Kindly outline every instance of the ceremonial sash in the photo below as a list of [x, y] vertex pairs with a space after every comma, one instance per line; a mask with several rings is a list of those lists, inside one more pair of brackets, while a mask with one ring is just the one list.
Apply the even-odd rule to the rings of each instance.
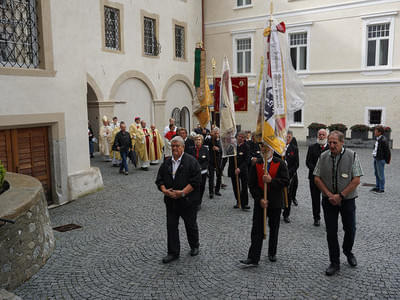
[[[257, 163], [256, 166], [258, 183], [259, 187], [263, 190], [264, 190], [264, 184], [263, 180], [264, 170], [264, 163]], [[280, 163], [271, 161], [269, 171], [270, 176], [273, 178], [275, 178], [280, 165]], [[270, 185], [268, 183], [268, 190], [270, 189]]]
[[155, 154], [155, 158], [156, 160], [160, 159], [158, 157], [158, 150], [157, 139], [157, 135], [155, 131], [153, 133], [152, 131], [153, 137], [153, 142]]

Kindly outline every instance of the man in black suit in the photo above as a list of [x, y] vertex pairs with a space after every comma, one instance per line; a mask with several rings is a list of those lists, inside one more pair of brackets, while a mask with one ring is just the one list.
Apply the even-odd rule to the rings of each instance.
[[[288, 186], [289, 182], [288, 170], [284, 161], [277, 157], [273, 157], [273, 151], [267, 145], [261, 144], [261, 151], [267, 158], [267, 172], [265, 172], [265, 166], [263, 158], [259, 159], [256, 164], [251, 165], [249, 176], [249, 185], [250, 191], [254, 199], [253, 221], [251, 233], [251, 245], [249, 250], [247, 259], [239, 261], [246, 266], [257, 266], [260, 259], [262, 247], [264, 231], [264, 208], [267, 207], [267, 212], [269, 231], [269, 236], [268, 257], [271, 262], [276, 262], [276, 257], [279, 229], [281, 210], [284, 204], [283, 191], [284, 187]], [[264, 200], [264, 184], [267, 183], [267, 201]]]
[[[221, 186], [222, 178], [222, 167], [221, 163], [222, 157], [222, 149], [220, 140], [219, 135], [219, 130], [216, 126], [211, 132], [211, 136], [205, 140], [205, 144], [207, 144], [209, 148], [209, 165], [208, 169], [209, 179], [209, 197], [211, 200], [214, 196], [214, 191], [216, 196], [221, 196], [220, 190]], [[216, 174], [216, 183], [214, 186], [214, 174]]]
[[180, 252], [179, 230], [178, 228], [180, 216], [184, 220], [188, 241], [191, 248], [190, 256], [195, 256], [199, 254], [199, 235], [197, 221], [197, 207], [200, 197], [200, 193], [201, 175], [200, 166], [194, 157], [184, 152], [184, 141], [180, 136], [176, 136], [171, 140], [172, 156], [164, 160], [158, 171], [156, 182], [157, 187], [164, 195], [164, 201], [166, 206], [167, 216], [168, 248], [168, 255], [162, 259], [163, 263], [168, 263], [179, 258]]
[[[255, 163], [258, 159], [262, 158], [259, 144], [255, 141], [255, 133], [254, 131], [251, 135], [251, 139], [246, 141], [246, 142], [249, 146], [250, 154], [250, 158], [251, 162]], [[251, 164], [250, 163], [249, 166], [249, 170], [251, 166]]]
[[287, 164], [290, 182], [288, 189], [288, 207], [283, 210], [284, 223], [290, 223], [290, 217], [291, 203], [295, 201], [296, 192], [298, 184], [297, 170], [299, 167], [299, 156], [298, 149], [295, 145], [292, 131], [289, 130], [287, 133], [287, 142], [285, 154], [285, 160]]
[[228, 174], [231, 178], [233, 188], [235, 196], [237, 203], [233, 208], [239, 208], [238, 201], [238, 189], [236, 179], [236, 174], [239, 178], [239, 180], [241, 207], [245, 210], [250, 209], [250, 206], [248, 206], [248, 166], [250, 159], [250, 152], [249, 147], [245, 140], [246, 136], [244, 132], [239, 132], [237, 136], [237, 167], [235, 168], [235, 156], [229, 156], [229, 163]]
[[182, 127], [178, 129], [177, 134], [183, 138], [185, 144], [185, 148], [184, 152], [187, 153], [191, 154], [192, 150], [195, 146], [193, 139], [189, 138], [187, 132], [188, 131], [184, 128]]
[[327, 144], [327, 131], [324, 129], [320, 129], [318, 132], [317, 143], [310, 145], [308, 148], [306, 159], [306, 165], [310, 171], [308, 176], [312, 201], [312, 206], [314, 222], [314, 226], [320, 226], [321, 196], [321, 191], [316, 185], [314, 181], [314, 177], [313, 172], [319, 158], [322, 152], [327, 151], [329, 148]]
[[206, 183], [207, 176], [209, 163], [209, 149], [207, 145], [203, 145], [203, 136], [199, 134], [197, 136], [196, 134], [194, 141], [196, 146], [192, 148], [190, 152], [187, 153], [191, 154], [197, 160], [200, 165], [201, 171], [202, 181], [201, 179], [200, 194], [200, 198], [198, 204], [197, 202], [198, 210], [202, 209], [201, 208], [201, 205]]

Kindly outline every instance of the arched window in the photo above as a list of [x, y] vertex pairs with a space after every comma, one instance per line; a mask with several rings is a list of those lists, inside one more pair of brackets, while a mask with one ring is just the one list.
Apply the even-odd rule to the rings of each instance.
[[189, 133], [190, 131], [190, 113], [188, 108], [187, 107], [183, 107], [180, 112], [180, 126], [186, 128]]
[[181, 127], [181, 120], [180, 122], [181, 118], [180, 116], [181, 114], [181, 110], [178, 108], [174, 108], [171, 115], [171, 118], [175, 119], [175, 124], [177, 127]]

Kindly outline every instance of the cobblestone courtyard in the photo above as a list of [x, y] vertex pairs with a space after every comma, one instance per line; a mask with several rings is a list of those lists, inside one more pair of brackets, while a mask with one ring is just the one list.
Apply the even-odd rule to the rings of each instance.
[[[276, 263], [269, 262], [266, 256], [266, 243], [264, 243], [263, 255], [258, 268], [240, 269], [239, 259], [246, 258], [249, 245], [252, 213], [233, 209], [234, 201], [229, 179], [225, 177], [229, 187], [222, 191], [224, 196], [209, 199], [206, 191], [198, 220], [200, 231], [200, 256], [190, 257], [184, 229], [181, 221], [181, 259], [167, 265], [161, 264], [161, 259], [166, 253], [166, 237], [165, 210], [161, 194], [156, 188], [154, 181], [158, 167], [152, 166], [148, 172], [131, 169], [129, 176], [124, 176], [97, 157], [91, 162], [101, 168], [105, 190], [49, 211], [53, 227], [71, 223], [79, 224], [83, 228], [63, 233], [55, 232], [56, 249], [46, 265], [27, 282], [13, 292], [24, 299], [145, 299], [157, 298], [178, 299], [240, 298], [245, 299], [400, 299], [400, 235], [399, 168], [400, 160], [399, 151], [392, 151], [393, 161], [386, 169], [386, 193], [379, 196], [368, 191], [372, 187], [360, 186], [357, 202], [357, 231], [354, 249], [359, 265], [355, 268], [350, 268], [342, 254], [341, 270], [338, 276], [326, 277], [324, 272], [329, 263], [324, 223], [319, 228], [312, 226], [313, 222], [305, 161], [306, 148], [301, 148], [298, 197], [299, 207], [292, 207], [291, 224], [281, 223], [277, 259]], [[371, 155], [371, 150], [358, 150], [365, 175], [361, 183], [374, 183]], [[340, 240], [342, 234], [340, 225]]]

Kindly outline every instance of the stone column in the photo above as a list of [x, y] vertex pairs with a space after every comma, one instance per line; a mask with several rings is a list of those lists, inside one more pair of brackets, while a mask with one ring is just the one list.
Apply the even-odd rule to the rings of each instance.
[[164, 127], [168, 124], [168, 120], [165, 119], [165, 110], [166, 102], [168, 102], [164, 99], [156, 99], [158, 100], [154, 100], [154, 122], [156, 126], [157, 129], [162, 133], [164, 129]]

